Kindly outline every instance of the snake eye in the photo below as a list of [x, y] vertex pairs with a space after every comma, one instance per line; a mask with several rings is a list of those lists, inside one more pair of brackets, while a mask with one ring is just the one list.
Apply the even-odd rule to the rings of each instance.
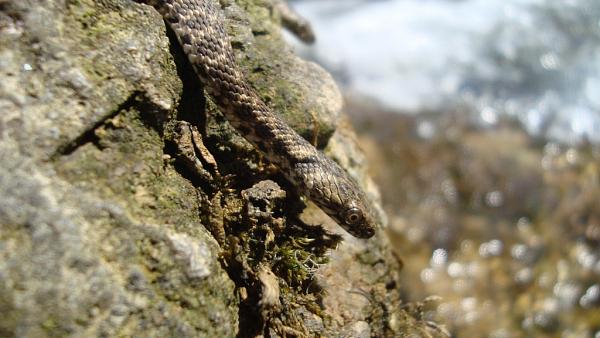
[[350, 225], [354, 225], [357, 224], [362, 221], [362, 214], [358, 208], [354, 207], [352, 207], [345, 212], [344, 220], [346, 224]]

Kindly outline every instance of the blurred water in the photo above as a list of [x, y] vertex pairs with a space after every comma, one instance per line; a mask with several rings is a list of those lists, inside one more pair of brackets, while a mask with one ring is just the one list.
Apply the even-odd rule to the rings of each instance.
[[405, 113], [440, 112], [458, 108], [471, 110], [482, 125], [492, 125], [505, 115], [514, 116], [524, 124], [530, 133], [572, 143], [586, 139], [600, 143], [600, 0], [387, 0], [371, 1], [349, 0], [292, 1], [295, 8], [313, 23], [319, 40], [312, 48], [296, 44], [300, 52], [317, 60], [336, 75], [346, 90], [373, 98], [389, 108]]

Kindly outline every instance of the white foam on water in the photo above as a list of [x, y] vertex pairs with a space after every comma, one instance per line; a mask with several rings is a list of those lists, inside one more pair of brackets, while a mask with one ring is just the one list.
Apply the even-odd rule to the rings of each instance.
[[442, 113], [453, 107], [469, 107], [479, 114], [482, 123], [494, 123], [500, 115], [514, 116], [521, 121], [532, 134], [546, 136], [568, 142], [576, 142], [584, 138], [600, 143], [600, 0], [383, 0], [377, 1], [319, 0], [292, 2], [296, 9], [313, 23], [318, 39], [313, 47], [297, 46], [301, 53], [313, 57], [335, 74], [347, 90], [375, 98], [387, 107], [406, 113], [438, 111]]

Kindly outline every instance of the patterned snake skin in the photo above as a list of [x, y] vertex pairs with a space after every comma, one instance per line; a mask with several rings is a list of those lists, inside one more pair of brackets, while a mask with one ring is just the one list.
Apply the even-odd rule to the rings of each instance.
[[369, 201], [353, 179], [336, 163], [324, 155], [287, 125], [260, 99], [258, 95], [247, 83], [241, 72], [236, 65], [229, 38], [223, 26], [224, 19], [221, 9], [211, 0], [149, 0], [148, 2], [157, 8], [176, 35], [184, 51], [209, 94], [235, 129], [263, 153], [269, 161], [279, 167], [284, 176], [354, 237], [367, 238], [374, 236], [376, 226]]

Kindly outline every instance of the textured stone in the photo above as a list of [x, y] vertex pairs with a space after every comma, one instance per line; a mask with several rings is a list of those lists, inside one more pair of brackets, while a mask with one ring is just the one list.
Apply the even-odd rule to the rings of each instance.
[[[273, 336], [296, 333], [336, 335], [340, 330], [381, 333], [367, 323], [381, 319], [368, 311], [370, 302], [355, 303], [346, 295], [353, 286], [366, 290], [394, 279], [394, 273], [381, 273], [381, 264], [389, 264], [389, 271], [398, 271], [382, 234], [367, 244], [351, 238], [330, 257], [325, 254], [337, 241], [317, 227], [305, 227], [296, 218], [304, 203], [282, 177], [262, 162], [257, 152], [236, 134], [202, 92], [202, 88], [158, 14], [152, 7], [127, 0], [34, 1], [11, 0], [0, 2], [0, 310], [0, 336], [211, 336], [226, 337], [273, 332]], [[318, 66], [299, 60], [285, 45], [267, 1], [226, 1], [227, 23], [241, 67], [263, 98], [307, 139], [324, 148], [336, 128], [341, 108], [341, 97], [331, 77]], [[352, 138], [336, 137], [329, 150], [364, 183], [368, 181], [364, 162], [351, 160], [361, 158]], [[203, 157], [191, 161], [198, 166], [182, 166], [172, 143], [178, 143], [174, 130], [184, 121], [197, 127], [203, 138], [189, 142], [186, 155]], [[281, 303], [255, 317], [261, 289], [257, 272], [266, 268]], [[315, 267], [332, 258], [327, 275], [349, 280], [344, 289], [323, 278], [323, 289], [312, 290]], [[341, 232], [326, 216], [311, 206], [312, 224], [329, 223], [330, 231]], [[323, 294], [337, 294], [337, 304], [329, 301], [317, 311]], [[203, 175], [189, 174], [196, 167], [204, 169]], [[252, 200], [243, 200], [241, 191], [247, 191]]]

